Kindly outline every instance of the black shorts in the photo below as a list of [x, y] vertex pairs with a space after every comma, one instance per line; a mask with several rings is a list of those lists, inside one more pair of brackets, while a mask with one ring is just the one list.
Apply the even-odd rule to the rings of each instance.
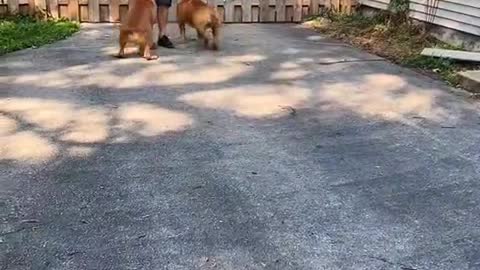
[[157, 6], [170, 7], [172, 3], [172, 0], [155, 0]]

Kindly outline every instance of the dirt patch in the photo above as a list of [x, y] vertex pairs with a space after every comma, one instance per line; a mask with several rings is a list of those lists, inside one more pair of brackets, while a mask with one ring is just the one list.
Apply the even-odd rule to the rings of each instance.
[[347, 15], [341, 15], [330, 13], [326, 13], [318, 17], [312, 18], [304, 24], [323, 34], [333, 38], [338, 39], [366, 50], [372, 53], [390, 60], [396, 63], [416, 69], [428, 75], [443, 79], [451, 85], [458, 86], [459, 82], [457, 72], [469, 69], [475, 69], [480, 68], [480, 65], [476, 65], [469, 63], [460, 63], [447, 59], [443, 59], [421, 56], [420, 54], [423, 49], [428, 47], [432, 47], [452, 49], [460, 49], [447, 44], [432, 37], [420, 27], [408, 22], [404, 22], [400, 24], [394, 24], [388, 19], [388, 15], [382, 14], [372, 17], [363, 16], [359, 14]]

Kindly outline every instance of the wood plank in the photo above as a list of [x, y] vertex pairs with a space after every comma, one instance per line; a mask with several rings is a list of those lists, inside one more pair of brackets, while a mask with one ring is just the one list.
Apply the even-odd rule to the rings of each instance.
[[269, 21], [270, 13], [270, 9], [269, 0], [260, 0], [259, 5], [260, 3], [259, 9], [260, 7], [260, 22], [267, 22]]
[[319, 11], [320, 1], [318, 0], [311, 0], [310, 10], [310, 14], [313, 15], [318, 15], [320, 10]]
[[222, 21], [225, 22], [225, 11], [223, 6], [217, 6], [217, 10], [220, 18], [222, 18]]
[[69, 14], [68, 16], [68, 5], [63, 5], [63, 4], [58, 6], [59, 8], [59, 18], [68, 18]]
[[[374, 0], [362, 0], [362, 5], [363, 5], [379, 9], [384, 10], [386, 10], [388, 7], [388, 3], [385, 3]], [[328, 1], [330, 0], [326, 0]]]
[[480, 53], [478, 52], [469, 52], [465, 51], [451, 50], [432, 48], [426, 48], [422, 51], [421, 55], [428, 56], [443, 58], [447, 58], [457, 60], [463, 61], [480, 62]]
[[275, 6], [276, 12], [276, 21], [279, 22], [285, 22], [286, 20], [286, 4], [285, 0], [276, 0]]
[[225, 21], [223, 22], [234, 22], [234, 5], [233, 1], [229, 0], [226, 0], [228, 1], [225, 1], [224, 6]]
[[4, 15], [7, 14], [8, 10], [8, 5], [2, 5], [4, 4], [0, 5], [0, 15]]
[[[480, 17], [480, 6], [477, 8], [472, 7], [450, 2], [448, 1], [440, 1], [438, 4], [438, 8], [441, 9], [448, 11], [459, 13], [459, 14], [464, 15], [462, 14], [469, 15], [475, 17]], [[428, 0], [410, 0], [410, 9], [414, 9], [418, 11], [425, 11], [427, 6]], [[418, 6], [422, 4], [423, 7]]]
[[7, 4], [3, 4], [1, 5], [0, 6], [0, 15], [4, 15], [8, 13], [8, 6]]
[[80, 5], [79, 8], [79, 16], [80, 22], [88, 22], [89, 20], [89, 14], [88, 6], [86, 5]]
[[19, 12], [19, 5], [17, 0], [9, 0], [7, 1], [8, 7], [8, 12], [12, 14], [15, 14]]
[[109, 12], [110, 16], [109, 21], [112, 22], [119, 22], [120, 20], [120, 16], [119, 7], [120, 9], [119, 3], [120, 5], [119, 0], [111, 0], [110, 4], [110, 8]]
[[300, 22], [302, 19], [302, 5], [303, 1], [301, 0], [295, 0], [293, 19], [294, 22]]
[[235, 5], [234, 7], [234, 11], [233, 20], [234, 22], [239, 23], [243, 21], [242, 8], [241, 6]]
[[27, 12], [31, 15], [34, 15], [36, 10], [35, 7], [35, 0], [28, 0], [28, 7], [29, 11]]
[[109, 7], [108, 5], [100, 5], [99, 8], [99, 21], [102, 22], [109, 22], [110, 18], [110, 14]]
[[251, 22], [252, 20], [252, 1], [250, 0], [242, 0], [242, 6], [241, 4], [242, 10], [242, 22]]
[[310, 8], [307, 6], [302, 6], [302, 18], [305, 18], [309, 16], [310, 12]]
[[252, 6], [251, 9], [251, 22], [259, 22], [260, 20], [260, 10], [259, 6]]
[[[441, 17], [445, 19], [449, 19], [453, 21], [458, 21], [458, 22], [472, 25], [476, 26], [480, 26], [480, 10], [479, 8], [477, 16], [471, 16], [460, 13], [453, 11], [448, 10], [438, 9], [436, 13], [436, 17]], [[416, 12], [425, 13], [425, 6], [413, 3], [410, 4], [410, 9], [416, 11]]]
[[119, 8], [119, 20], [120, 22], [124, 22], [126, 20], [128, 12], [129, 6], [127, 5], [120, 5]]
[[[479, 36], [480, 36], [480, 27], [458, 22], [443, 18], [439, 17], [435, 17], [435, 24], [443, 26], [449, 28], [461, 31]], [[425, 21], [426, 19], [426, 14], [413, 11], [410, 11], [410, 17], [418, 20]]]
[[35, 0], [35, 9], [38, 11], [39, 10], [43, 12], [46, 12], [47, 10], [47, 1], [45, 0]]
[[100, 20], [100, 7], [99, 0], [88, 0], [88, 7], [89, 21], [92, 22], [99, 22]]
[[59, 12], [58, 1], [56, 0], [49, 0], [48, 3], [48, 11], [53, 18], [59, 18]]
[[333, 0], [325, 0], [324, 5], [325, 9], [329, 10], [330, 8], [331, 10], [331, 3], [332, 5], [331, 1]]
[[68, 3], [68, 18], [72, 20], [78, 21], [79, 19], [79, 9], [78, 0], [69, 0]]
[[335, 11], [339, 12], [340, 10], [340, 0], [331, 0], [331, 8]]
[[18, 8], [18, 13], [22, 15], [28, 15], [30, 10], [29, 9], [29, 5], [27, 4], [20, 4]]
[[285, 21], [288, 22], [293, 22], [294, 12], [294, 7], [292, 6], [286, 6], [286, 16]]
[[276, 18], [276, 12], [275, 5], [269, 5], [269, 11], [268, 22], [275, 22]]
[[352, 0], [344, 0], [345, 6], [345, 12], [348, 14], [352, 14], [353, 12], [354, 1]]
[[480, 1], [476, 0], [444, 0], [440, 2], [442, 2], [445, 1], [456, 4], [461, 5], [468, 6], [480, 9]]

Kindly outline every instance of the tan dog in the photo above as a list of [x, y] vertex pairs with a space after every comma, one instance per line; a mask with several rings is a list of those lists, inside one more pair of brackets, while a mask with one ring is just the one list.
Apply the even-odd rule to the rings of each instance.
[[153, 39], [153, 25], [155, 24], [156, 16], [156, 5], [154, 0], [133, 0], [133, 6], [129, 9], [126, 20], [120, 27], [120, 38], [119, 36], [120, 49], [117, 57], [122, 58], [124, 57], [124, 49], [128, 43], [133, 43], [139, 47], [139, 54], [144, 58], [148, 60], [153, 60], [159, 57], [155, 55], [151, 55], [150, 49], [156, 49], [156, 45]]
[[[211, 41], [213, 50], [218, 50], [219, 46], [219, 33], [222, 23], [216, 10], [212, 7], [200, 0], [182, 0], [177, 6], [177, 19], [181, 35], [186, 41], [185, 26], [187, 24], [193, 28], [196, 29], [198, 38], [203, 39], [205, 48], [208, 48]], [[212, 37], [207, 37], [207, 32], [210, 28], [212, 32]]]

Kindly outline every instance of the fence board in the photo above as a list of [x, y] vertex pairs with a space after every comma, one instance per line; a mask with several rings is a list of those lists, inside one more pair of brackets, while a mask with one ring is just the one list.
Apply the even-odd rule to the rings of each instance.
[[320, 0], [311, 0], [310, 7], [310, 14], [313, 15], [319, 14], [320, 2]]
[[78, 21], [79, 19], [79, 7], [78, 0], [69, 0], [68, 3], [68, 18], [70, 18], [72, 20]]
[[251, 22], [252, 20], [252, 1], [250, 0], [242, 0], [242, 6], [241, 4], [242, 12], [242, 21], [245, 22]]
[[238, 5], [235, 5], [234, 8], [233, 17], [233, 21], [239, 23], [243, 22], [242, 7]]
[[[202, 0], [216, 8], [225, 22], [299, 22], [308, 15], [314, 15], [319, 13], [321, 7], [324, 3], [326, 8], [330, 8], [344, 12], [351, 13], [354, 0], [224, 0]], [[133, 0], [0, 0], [0, 3], [4, 3], [3, 13], [10, 12], [19, 12], [32, 14], [36, 9], [43, 10], [47, 10], [54, 17], [64, 17], [83, 22], [120, 22], [125, 16], [126, 11]], [[172, 6], [169, 11], [169, 21], [172, 22], [176, 21], [176, 2], [180, 0], [173, 0]], [[0, 4], [0, 13], [2, 12]]]
[[260, 10], [259, 6], [253, 6], [252, 4], [251, 11], [252, 17], [251, 22], [259, 22], [260, 20]]
[[232, 0], [227, 0], [226, 2], [225, 0], [224, 6], [225, 22], [233, 22], [234, 20], [234, 4]]
[[22, 15], [28, 15], [29, 13], [29, 8], [28, 4], [20, 4], [18, 9], [18, 13]]
[[332, 3], [331, 4], [332, 7], [334, 11], [335, 11], [339, 12], [340, 10], [340, 0], [331, 0]]
[[8, 6], [6, 5], [2, 5], [4, 4], [0, 5], [0, 15], [4, 15], [7, 14], [8, 10]]
[[58, 5], [59, 15], [60, 18], [67, 18], [69, 17], [68, 10], [68, 5], [60, 4], [62, 5]]
[[127, 5], [120, 5], [119, 8], [119, 20], [120, 22], [124, 22], [126, 19], [128, 15], [129, 6]]
[[109, 22], [110, 20], [110, 13], [109, 6], [107, 5], [100, 5], [99, 10], [99, 21], [102, 22]]
[[88, 10], [89, 18], [90, 22], [99, 22], [100, 20], [100, 4], [98, 0], [88, 0]]
[[225, 20], [225, 14], [224, 7], [222, 6], [217, 6], [217, 9], [220, 19], [221, 17], [224, 22]]
[[110, 22], [119, 22], [120, 20], [120, 5], [119, 0], [111, 0], [109, 9], [110, 8], [109, 12], [110, 16]]
[[47, 1], [45, 0], [35, 0], [35, 4], [37, 9], [40, 10], [45, 11], [49, 10], [47, 8]]
[[48, 3], [48, 10], [51, 16], [55, 18], [58, 18], [59, 16], [58, 5], [58, 1], [56, 0], [49, 0]]
[[80, 22], [88, 22], [89, 20], [89, 13], [88, 6], [86, 5], [80, 5], [79, 8], [79, 16]]
[[4, 15], [8, 13], [8, 5], [4, 4], [1, 4], [0, 7], [0, 15]]
[[35, 13], [35, 0], [28, 0], [28, 14], [30, 15], [34, 15]]
[[286, 15], [286, 5], [285, 0], [276, 0], [275, 4], [276, 14], [276, 21], [282, 22], [280, 21], [285, 21]]
[[294, 10], [293, 19], [294, 22], [300, 22], [302, 19], [302, 9], [303, 1], [301, 0], [295, 0]]
[[291, 7], [290, 5], [286, 7], [286, 16], [285, 21], [288, 22], [293, 22], [294, 13], [294, 9], [292, 5]]
[[18, 1], [16, 0], [8, 0], [8, 12], [12, 14], [15, 14], [19, 12], [19, 8]]
[[302, 9], [302, 19], [308, 17], [309, 13], [310, 15], [310, 10], [309, 6], [303, 6]]

